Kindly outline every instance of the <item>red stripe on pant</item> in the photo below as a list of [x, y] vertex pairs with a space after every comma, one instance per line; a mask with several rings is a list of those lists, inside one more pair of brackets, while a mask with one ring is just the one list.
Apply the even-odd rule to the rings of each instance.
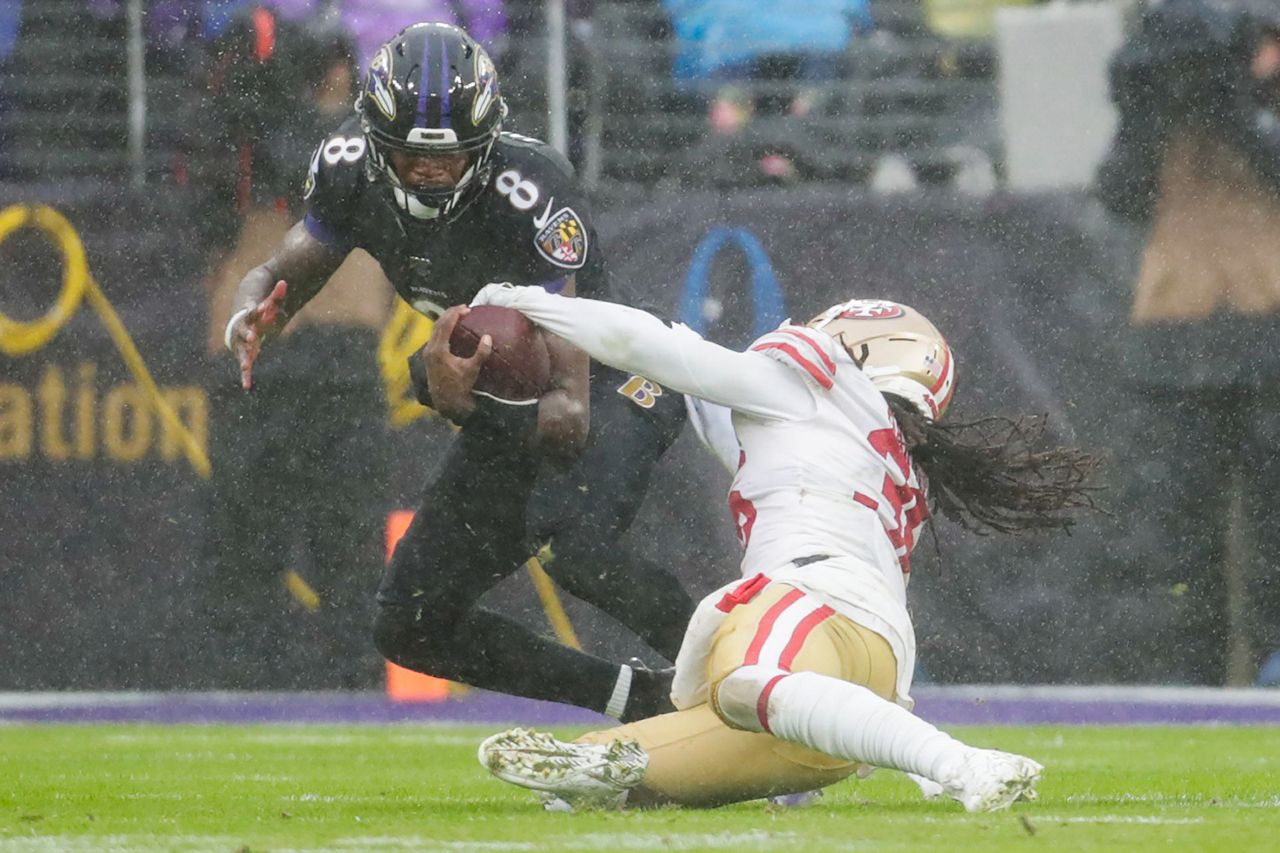
[[804, 618], [797, 626], [790, 640], [780, 656], [779, 663], [779, 668], [787, 671], [791, 671], [791, 666], [811, 632], [821, 623], [835, 613], [832, 607], [823, 605]]
[[759, 661], [759, 655], [778, 619], [785, 610], [799, 599], [804, 597], [805, 593], [798, 589], [793, 589], [777, 602], [767, 611], [759, 624], [757, 631], [747, 651], [744, 661], [744, 665], [756, 665]]

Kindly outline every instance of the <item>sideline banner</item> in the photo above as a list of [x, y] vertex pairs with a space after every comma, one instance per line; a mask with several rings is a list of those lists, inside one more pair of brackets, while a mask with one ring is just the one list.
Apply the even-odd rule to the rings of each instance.
[[[885, 199], [823, 189], [798, 188], [731, 194], [670, 195], [606, 205], [599, 224], [615, 279], [631, 296], [729, 346], [740, 347], [787, 316], [802, 318], [849, 296], [893, 298], [919, 307], [947, 334], [958, 355], [957, 414], [1049, 413], [1055, 439], [1108, 452], [1112, 507], [1128, 507], [1125, 461], [1141, 431], [1125, 385], [1127, 288], [1137, 246], [1130, 234], [1110, 231], [1083, 201], [1057, 196], [977, 201], [929, 195]], [[166, 688], [201, 685], [201, 626], [211, 620], [195, 591], [209, 580], [200, 555], [203, 481], [123, 363], [104, 328], [83, 309], [35, 354], [0, 356], [0, 578], [6, 593], [0, 600], [0, 689]], [[941, 523], [936, 550], [927, 536], [913, 561], [912, 593], [923, 670], [937, 680], [1041, 682], [1143, 677], [1123, 648], [1156, 614], [1134, 571], [1146, 546], [1130, 518], [1085, 520], [1074, 536], [1023, 540], [969, 536]], [[172, 229], [172, 216], [129, 222], [90, 207], [62, 210], [85, 238], [88, 262], [178, 418], [205, 448], [226, 445], [207, 437], [214, 409], [236, 379], [231, 361], [210, 371], [204, 352], [203, 273]], [[667, 454], [628, 543], [646, 556], [673, 565], [697, 595], [719, 586], [736, 572], [736, 544], [724, 511], [725, 473], [689, 433]], [[39, 316], [54, 302], [62, 269], [48, 241], [24, 232], [0, 245], [0, 312], [25, 322]], [[411, 504], [448, 432], [416, 420], [393, 432], [395, 470], [372, 514]], [[611, 655], [635, 654], [635, 641], [572, 600], [568, 612], [585, 646]], [[494, 599], [546, 626], [531, 589], [523, 579]], [[370, 638], [353, 627], [349, 645], [368, 650]], [[301, 605], [281, 619], [312, 619]], [[306, 650], [286, 649], [304, 666]]]

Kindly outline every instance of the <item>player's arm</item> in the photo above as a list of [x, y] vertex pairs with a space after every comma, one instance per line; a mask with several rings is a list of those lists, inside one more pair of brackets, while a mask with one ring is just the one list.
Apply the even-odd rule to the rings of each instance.
[[252, 387], [252, 368], [263, 343], [280, 332], [292, 316], [314, 297], [345, 259], [346, 253], [316, 239], [300, 221], [290, 229], [271, 258], [248, 272], [240, 283], [225, 337], [226, 344], [240, 363], [243, 387], [247, 390]]
[[[560, 336], [545, 336], [551, 370], [549, 390], [539, 400], [536, 439], [542, 451], [556, 456], [575, 457], [585, 445], [589, 429], [589, 355]], [[566, 296], [574, 296], [576, 289], [575, 275], [570, 274], [559, 292]]]
[[487, 285], [472, 304], [496, 304], [519, 310], [535, 323], [588, 353], [592, 358], [622, 370], [639, 374], [672, 389], [760, 417], [792, 419], [809, 415], [813, 407], [812, 396], [793, 370], [759, 352], [736, 352], [710, 342], [683, 326], [668, 326], [650, 314], [625, 306], [588, 299], [567, 299], [536, 288]]

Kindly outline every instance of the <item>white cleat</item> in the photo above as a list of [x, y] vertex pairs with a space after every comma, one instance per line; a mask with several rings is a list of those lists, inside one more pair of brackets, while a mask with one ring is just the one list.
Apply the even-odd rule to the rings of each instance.
[[967, 812], [990, 812], [1005, 809], [1018, 799], [1035, 800], [1037, 795], [1034, 788], [1044, 767], [1031, 759], [1018, 755], [992, 750], [974, 750], [958, 769], [952, 779], [943, 783], [944, 792], [963, 804]]
[[620, 808], [625, 802], [627, 792], [641, 782], [650, 758], [637, 742], [616, 740], [607, 744], [585, 744], [560, 742], [549, 734], [521, 728], [515, 728], [486, 738], [479, 747], [478, 759], [492, 774], [503, 781], [546, 794], [544, 804], [557, 800], [572, 808]]

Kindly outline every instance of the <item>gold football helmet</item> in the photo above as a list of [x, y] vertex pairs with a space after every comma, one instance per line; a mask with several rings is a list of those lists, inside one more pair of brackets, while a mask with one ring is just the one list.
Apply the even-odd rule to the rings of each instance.
[[909, 400], [927, 417], [936, 420], [942, 416], [951, 400], [955, 384], [954, 361], [950, 347], [934, 325], [916, 310], [891, 301], [854, 299], [828, 308], [805, 325], [820, 330], [840, 342], [856, 363], [881, 391], [897, 394]]

